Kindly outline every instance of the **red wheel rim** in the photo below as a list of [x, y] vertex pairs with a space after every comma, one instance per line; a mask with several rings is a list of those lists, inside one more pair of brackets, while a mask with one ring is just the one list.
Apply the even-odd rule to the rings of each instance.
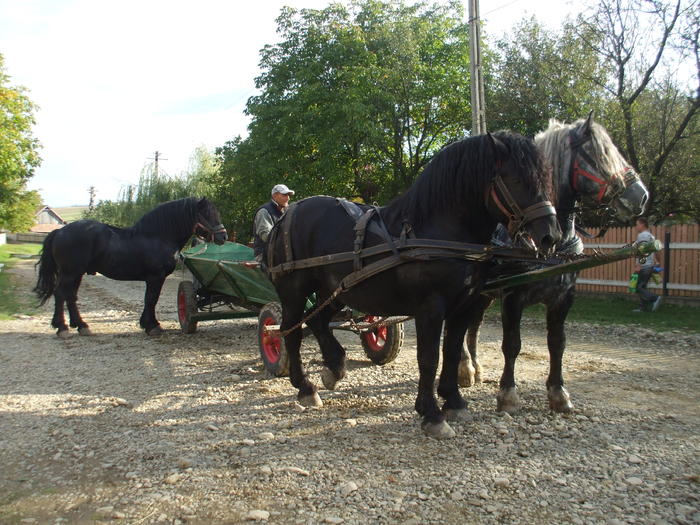
[[[262, 328], [260, 336], [262, 343], [262, 348], [266, 359], [269, 363], [273, 364], [278, 362], [280, 358], [281, 348], [281, 341], [280, 337], [271, 335]], [[276, 320], [272, 317], [266, 317], [263, 321], [263, 326], [273, 325], [277, 324]]]
[[184, 324], [187, 320], [187, 306], [186, 295], [184, 291], [179, 291], [178, 296], [178, 314], [180, 323]]
[[[382, 352], [386, 344], [388, 329], [386, 325], [384, 326], [380, 326], [364, 332], [362, 332], [361, 336], [369, 349], [375, 352]], [[376, 321], [380, 318], [373, 316], [366, 316], [365, 322], [371, 323]]]

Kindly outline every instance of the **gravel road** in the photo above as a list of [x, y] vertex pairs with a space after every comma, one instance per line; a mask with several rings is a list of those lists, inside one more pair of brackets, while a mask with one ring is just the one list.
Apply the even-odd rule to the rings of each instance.
[[[342, 333], [341, 340], [349, 350], [349, 375], [336, 391], [320, 391], [325, 407], [305, 410], [294, 402], [294, 391], [287, 378], [267, 379], [257, 354], [255, 319], [201, 323], [197, 335], [181, 335], [176, 321], [175, 291], [180, 274], [167, 280], [158, 310], [166, 335], [150, 339], [137, 329], [144, 286], [140, 283], [114, 282], [100, 276], [86, 276], [80, 295], [83, 316], [97, 335], [59, 340], [51, 329], [48, 305], [37, 316], [0, 322], [0, 523], [240, 523], [249, 520], [296, 524], [597, 523], [700, 523], [700, 340], [677, 332], [656, 336], [644, 331], [582, 325], [570, 325], [565, 377], [577, 411], [569, 417], [548, 412], [544, 382], [548, 366], [543, 324], [533, 321], [525, 322], [523, 351], [516, 370], [523, 409], [514, 417], [494, 412], [501, 365], [499, 325], [492, 319], [482, 328], [483, 383], [467, 390], [471, 420], [453, 424], [458, 437], [442, 442], [423, 437], [413, 406], [416, 393], [415, 334], [409, 325], [404, 350], [395, 362], [383, 367], [370, 366], [355, 335]], [[321, 366], [313, 338], [305, 342], [304, 358], [318, 385]], [[30, 287], [33, 267], [23, 263], [11, 270]]]

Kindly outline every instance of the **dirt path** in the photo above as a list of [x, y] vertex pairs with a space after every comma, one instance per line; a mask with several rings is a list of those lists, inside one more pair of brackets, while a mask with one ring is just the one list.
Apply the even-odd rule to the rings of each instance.
[[[472, 420], [454, 425], [458, 437], [442, 443], [422, 436], [413, 407], [416, 391], [415, 337], [411, 326], [400, 358], [385, 367], [369, 366], [355, 335], [342, 333], [341, 341], [349, 351], [349, 375], [336, 391], [319, 391], [326, 405], [321, 410], [302, 410], [293, 401], [294, 391], [286, 378], [268, 379], [263, 372], [257, 352], [255, 320], [201, 323], [197, 335], [180, 335], [175, 319], [176, 274], [167, 281], [158, 310], [166, 335], [150, 339], [137, 329], [144, 285], [86, 276], [80, 295], [83, 316], [98, 335], [59, 341], [50, 328], [48, 306], [37, 317], [0, 322], [0, 523], [89, 523], [118, 520], [130, 523], [238, 523], [255, 516], [273, 523], [612, 523], [700, 523], [699, 466], [700, 402], [700, 346], [679, 334], [660, 337], [629, 334], [620, 329], [577, 326], [569, 328], [569, 346], [565, 359], [567, 384], [577, 410], [573, 416], [563, 417], [547, 412], [543, 383], [547, 370], [547, 354], [542, 323], [527, 322], [517, 374], [523, 410], [513, 418], [493, 411], [501, 365], [499, 325], [489, 322], [481, 333], [484, 383], [466, 391]], [[313, 339], [306, 341], [304, 358], [317, 385], [320, 366]], [[22, 265], [12, 270], [31, 287], [31, 265]]]

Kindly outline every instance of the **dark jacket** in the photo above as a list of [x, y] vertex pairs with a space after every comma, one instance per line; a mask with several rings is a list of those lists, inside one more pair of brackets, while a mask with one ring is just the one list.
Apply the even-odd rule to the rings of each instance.
[[[270, 200], [257, 209], [254, 215], [254, 222], [258, 212], [262, 209], [265, 209], [271, 216], [273, 223], [276, 223], [281, 217], [283, 213], [279, 208], [274, 201]], [[255, 230], [254, 233], [254, 243], [253, 247], [255, 256], [262, 255], [265, 243]]]

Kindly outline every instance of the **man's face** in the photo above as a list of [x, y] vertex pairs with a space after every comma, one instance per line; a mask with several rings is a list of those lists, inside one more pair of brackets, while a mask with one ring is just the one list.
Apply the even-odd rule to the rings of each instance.
[[272, 195], [272, 198], [278, 205], [279, 206], [283, 208], [287, 206], [290, 199], [290, 195], [288, 194], [284, 194], [277, 192]]
[[636, 230], [639, 234], [640, 233], [646, 230], [646, 226], [641, 222], [640, 221], [636, 221], [635, 226], [636, 226]]

